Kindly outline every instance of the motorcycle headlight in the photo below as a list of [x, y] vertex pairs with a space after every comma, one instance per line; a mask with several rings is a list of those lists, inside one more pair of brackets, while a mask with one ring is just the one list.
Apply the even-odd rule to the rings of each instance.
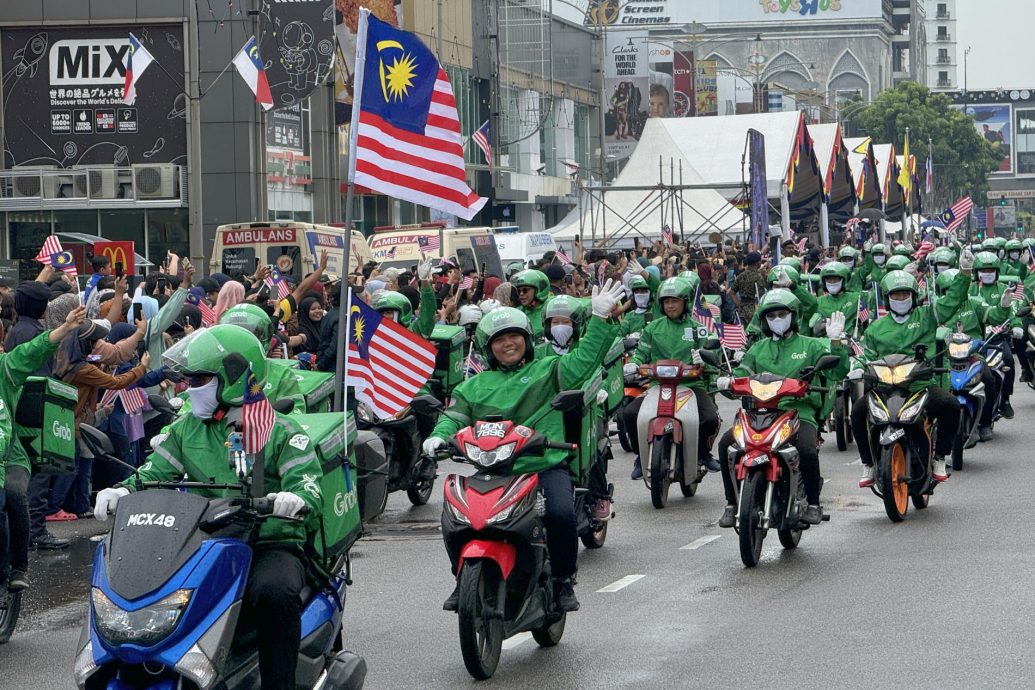
[[75, 659], [73, 673], [76, 684], [81, 688], [85, 687], [86, 682], [97, 670], [97, 665], [94, 659], [92, 641], [88, 640], [86, 644]]
[[948, 351], [950, 358], [957, 359], [964, 359], [969, 357], [970, 354], [971, 342], [964, 342], [962, 343], [950, 343], [948, 347]]
[[912, 422], [917, 416], [923, 408], [926, 397], [926, 392], [922, 392], [913, 396], [901, 409], [899, 415], [900, 421], [905, 423]]
[[998, 351], [993, 351], [986, 361], [988, 366], [993, 369], [999, 367], [1003, 360], [1003, 354]]
[[749, 384], [752, 396], [763, 402], [770, 400], [777, 394], [782, 386], [782, 381], [777, 381], [769, 383], [762, 383], [751, 379]]
[[442, 503], [449, 512], [453, 519], [458, 522], [464, 524], [471, 524], [467, 516], [465, 515], [447, 500]]
[[906, 382], [916, 365], [915, 361], [895, 367], [876, 365], [872, 367], [876, 376], [881, 383], [894, 385]]
[[747, 440], [744, 426], [739, 419], [734, 423], [732, 436], [735, 443], [740, 449], [746, 448]]
[[111, 645], [132, 644], [146, 647], [153, 645], [170, 634], [175, 628], [192, 595], [192, 590], [184, 589], [179, 590], [151, 605], [135, 611], [124, 610], [111, 601], [99, 588], [93, 588], [92, 593], [94, 621], [98, 634]]
[[889, 414], [882, 404], [873, 396], [868, 396], [867, 399], [868, 409], [871, 417], [877, 421], [886, 422], [890, 419]]
[[675, 378], [679, 376], [681, 367], [674, 365], [663, 365], [659, 366], [655, 366], [655, 376], [659, 378]]
[[517, 444], [513, 442], [499, 447], [493, 451], [483, 451], [476, 445], [469, 443], [465, 444], [465, 455], [474, 462], [483, 467], [487, 467], [507, 460], [512, 456]]

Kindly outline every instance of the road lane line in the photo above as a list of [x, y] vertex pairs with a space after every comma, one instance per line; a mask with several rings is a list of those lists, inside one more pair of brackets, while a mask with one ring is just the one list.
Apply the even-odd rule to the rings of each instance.
[[862, 464], [861, 459], [862, 458], [857, 458], [854, 460], [843, 464], [846, 466], [859, 465], [861, 465]]
[[645, 574], [635, 574], [624, 577], [609, 585], [597, 590], [597, 593], [611, 593], [619, 591], [639, 580], [645, 577]]
[[711, 535], [702, 537], [680, 548], [680, 550], [695, 550], [712, 542], [719, 539], [723, 535]]
[[521, 632], [503, 641], [502, 645], [502, 649], [507, 650], [512, 649], [533, 638], [531, 632]]

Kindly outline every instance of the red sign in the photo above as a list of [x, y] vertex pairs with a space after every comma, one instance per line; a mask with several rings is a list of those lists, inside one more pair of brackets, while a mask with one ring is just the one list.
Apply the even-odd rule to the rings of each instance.
[[94, 242], [92, 250], [95, 256], [106, 256], [111, 262], [111, 275], [116, 275], [116, 264], [121, 264], [125, 275], [134, 275], [136, 271], [135, 266], [135, 250], [133, 241], [103, 241], [105, 242]]
[[673, 58], [673, 71], [674, 91], [673, 116], [678, 117], [695, 116], [696, 103], [695, 84], [695, 60], [693, 52], [680, 50], [675, 52]]
[[254, 244], [258, 243], [269, 244], [293, 244], [296, 240], [295, 228], [266, 228], [253, 228], [224, 231], [223, 240], [224, 246]]

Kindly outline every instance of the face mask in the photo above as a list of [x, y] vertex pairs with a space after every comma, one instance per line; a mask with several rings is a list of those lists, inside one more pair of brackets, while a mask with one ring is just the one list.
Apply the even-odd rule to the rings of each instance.
[[650, 300], [650, 293], [634, 293], [633, 297], [636, 307], [640, 309], [645, 309], [648, 307]]
[[892, 312], [899, 315], [907, 315], [912, 307], [913, 301], [911, 297], [903, 300], [889, 299], [889, 306]]
[[219, 402], [217, 398], [218, 384], [218, 379], [214, 378], [203, 386], [187, 388], [187, 392], [191, 403], [191, 413], [196, 417], [200, 419], [210, 419], [213, 415], [219, 406]]
[[996, 280], [996, 272], [992, 271], [979, 271], [978, 273], [980, 282], [985, 285], [993, 284]]
[[565, 324], [560, 324], [556, 325], [552, 325], [550, 330], [553, 342], [560, 347], [566, 347], [569, 343], [573, 334], [573, 326]]
[[947, 264], [936, 264], [935, 267], [936, 275], [941, 273], [947, 270], [951, 267]]
[[770, 329], [775, 336], [783, 336], [790, 328], [792, 319], [792, 315], [789, 314], [784, 317], [778, 317], [771, 315], [767, 315], [766, 319]]
[[1009, 252], [1009, 257], [1011, 261], [1015, 261], [1019, 260], [1020, 254], [1021, 253], [1014, 251]]
[[834, 282], [827, 282], [826, 285], [827, 292], [832, 295], [836, 295], [840, 293], [842, 289], [843, 281], [839, 280]]
[[873, 260], [876, 266], [883, 266], [885, 262], [887, 257], [881, 254], [873, 255]]

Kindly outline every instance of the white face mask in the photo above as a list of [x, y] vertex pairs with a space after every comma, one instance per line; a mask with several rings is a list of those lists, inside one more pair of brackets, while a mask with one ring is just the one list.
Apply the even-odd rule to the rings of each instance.
[[784, 317], [777, 317], [773, 315], [767, 315], [766, 320], [772, 333], [777, 336], [783, 336], [790, 328], [793, 316], [789, 314]]
[[947, 264], [936, 264], [935, 269], [936, 275], [950, 269], [950, 266]]
[[908, 314], [912, 307], [913, 303], [913, 298], [908, 298], [903, 300], [889, 299], [889, 306], [891, 311], [899, 315], [904, 315]]
[[841, 279], [836, 281], [826, 282], [826, 288], [828, 293], [832, 295], [836, 295], [840, 293], [842, 289], [843, 283]]
[[191, 404], [191, 413], [196, 417], [200, 419], [210, 419], [213, 415], [219, 406], [219, 402], [217, 398], [218, 384], [218, 379], [214, 377], [210, 381], [202, 386], [188, 388], [187, 391]]
[[569, 344], [573, 334], [573, 326], [566, 324], [551, 325], [551, 334], [553, 342], [558, 346], [564, 348]]
[[882, 254], [878, 254], [873, 256], [873, 260], [876, 266], [883, 266], [885, 262], [887, 257]]
[[978, 273], [980, 282], [985, 285], [989, 285], [993, 284], [996, 280], [996, 271], [979, 271]]
[[1020, 256], [1020, 252], [1015, 251], [1011, 251], [1010, 253], [1009, 251], [1009, 257], [1011, 261], [1015, 261], [1019, 260]]
[[641, 309], [645, 309], [648, 307], [650, 300], [650, 296], [649, 292], [635, 292], [633, 295], [634, 302], [637, 308]]

